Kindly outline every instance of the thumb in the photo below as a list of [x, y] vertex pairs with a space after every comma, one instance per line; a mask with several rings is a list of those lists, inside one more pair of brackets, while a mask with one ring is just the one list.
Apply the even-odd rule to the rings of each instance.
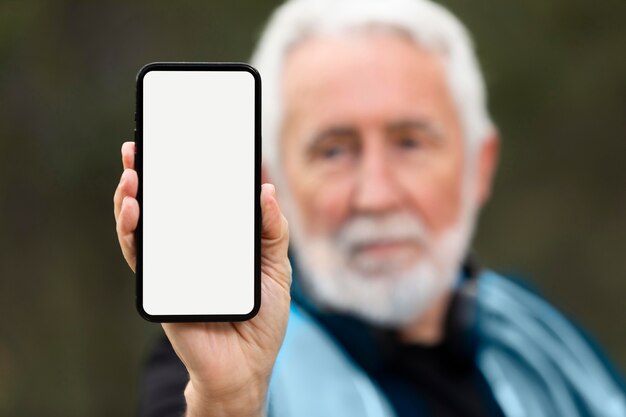
[[281, 211], [276, 198], [276, 191], [274, 185], [269, 183], [262, 184], [260, 201], [262, 212], [262, 254], [263, 262], [282, 263], [287, 260], [287, 253], [289, 237], [288, 224], [286, 219]]

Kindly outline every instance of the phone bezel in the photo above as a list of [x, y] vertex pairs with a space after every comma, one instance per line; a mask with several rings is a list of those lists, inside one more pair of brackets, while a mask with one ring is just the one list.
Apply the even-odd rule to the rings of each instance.
[[[248, 64], [239, 62], [152, 62], [139, 69], [136, 79], [135, 147], [135, 169], [138, 175], [138, 188], [137, 199], [140, 209], [138, 224], [135, 232], [137, 253], [136, 278], [136, 307], [140, 315], [145, 319], [151, 322], [233, 322], [249, 320], [258, 313], [261, 303], [261, 229], [262, 223], [260, 202], [261, 180], [261, 77], [257, 70]], [[255, 128], [254, 149], [255, 166], [254, 171], [254, 307], [249, 313], [243, 314], [178, 315], [154, 315], [147, 313], [143, 307], [143, 238], [142, 193], [143, 171], [143, 81], [146, 74], [151, 71], [244, 71], [250, 73], [254, 79], [254, 124]]]

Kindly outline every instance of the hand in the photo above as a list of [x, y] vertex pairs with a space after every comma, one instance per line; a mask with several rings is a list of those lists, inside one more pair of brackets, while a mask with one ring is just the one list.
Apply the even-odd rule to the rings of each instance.
[[[291, 275], [291, 267], [287, 257], [288, 237], [288, 224], [277, 203], [274, 185], [262, 184], [261, 201], [263, 223], [261, 252], [262, 284], [261, 308], [257, 315], [249, 321], [233, 323], [162, 323], [164, 330], [177, 354], [189, 372], [190, 380], [185, 391], [188, 416], [264, 416], [265, 403], [271, 371], [284, 337], [289, 314]], [[122, 159], [124, 170], [114, 196], [114, 211], [118, 238], [124, 257], [132, 270], [136, 269], [136, 245], [134, 233], [137, 226], [140, 208], [136, 199], [138, 179], [134, 166], [134, 142], [127, 142], [122, 145]]]

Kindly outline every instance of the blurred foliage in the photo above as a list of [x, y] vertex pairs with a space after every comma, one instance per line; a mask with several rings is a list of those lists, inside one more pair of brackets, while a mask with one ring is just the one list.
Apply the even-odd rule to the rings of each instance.
[[[81, 0], [33, 1], [1, 0], [0, 9], [0, 305], [0, 416], [129, 416], [135, 414], [139, 368], [150, 342], [161, 327], [143, 321], [134, 310], [134, 278], [124, 262], [116, 241], [111, 198], [121, 172], [119, 145], [132, 137], [136, 70], [150, 61], [246, 61], [275, 1], [85, 1]], [[626, 152], [626, 2], [619, 0], [596, 2], [577, 0], [502, 2], [495, 0], [444, 0], [463, 19], [473, 33], [490, 91], [490, 107], [503, 137], [503, 154], [492, 202], [485, 208], [476, 240], [478, 256], [488, 266], [528, 277], [547, 297], [591, 331], [623, 370], [626, 366], [626, 320], [623, 299], [626, 292], [626, 186], [624, 170]]]

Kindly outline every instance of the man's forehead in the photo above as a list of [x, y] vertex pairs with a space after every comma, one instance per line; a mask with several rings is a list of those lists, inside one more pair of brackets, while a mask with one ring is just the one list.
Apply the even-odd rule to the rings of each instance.
[[407, 37], [396, 32], [354, 32], [310, 37], [294, 47], [286, 57], [282, 83], [282, 91], [287, 119], [295, 114], [309, 118], [336, 119], [357, 118], [358, 114], [385, 117], [385, 112], [397, 118], [432, 113], [434, 108], [450, 104], [443, 102], [450, 101], [443, 66], [438, 56]]
[[438, 56], [402, 32], [394, 31], [370, 30], [355, 30], [329, 34], [311, 35], [298, 42], [290, 49], [285, 58], [283, 69], [283, 84], [294, 84], [293, 81], [300, 81], [296, 84], [313, 85], [327, 83], [335, 80], [345, 82], [348, 75], [353, 77], [364, 72], [369, 69], [382, 75], [394, 69], [398, 69], [398, 63], [412, 63], [420, 68], [420, 74], [431, 72], [435, 75], [442, 75], [443, 67]]

